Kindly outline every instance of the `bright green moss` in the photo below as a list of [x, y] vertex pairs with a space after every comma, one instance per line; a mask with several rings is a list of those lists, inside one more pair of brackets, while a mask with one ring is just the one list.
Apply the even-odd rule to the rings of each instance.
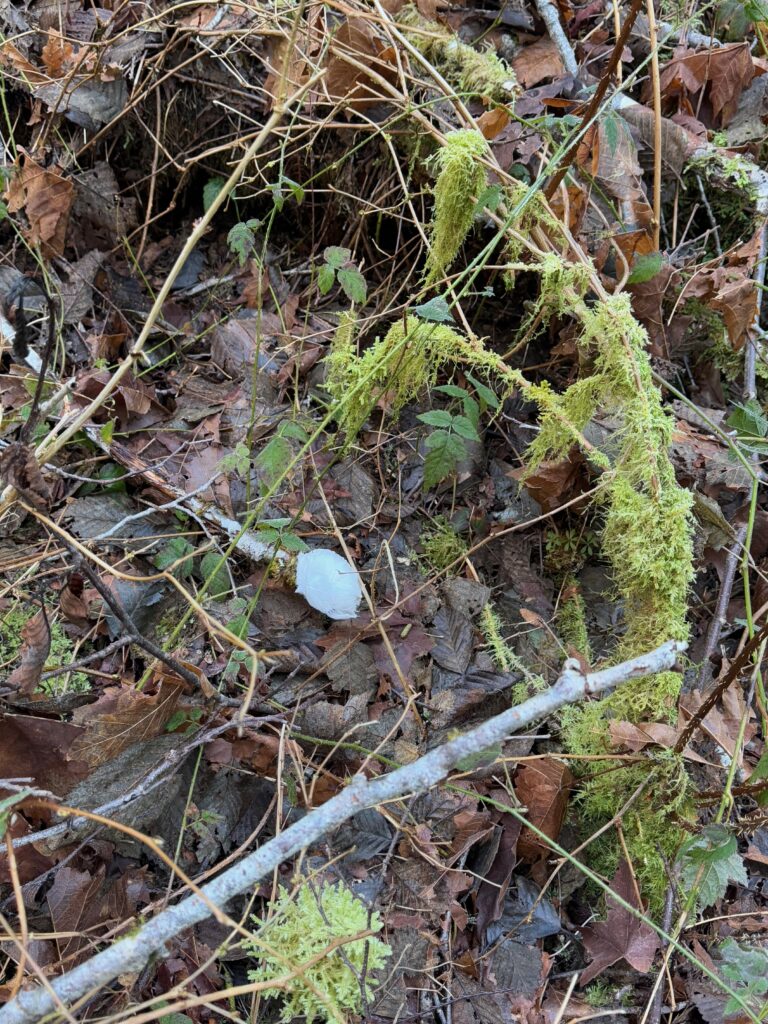
[[[265, 923], [253, 917], [258, 928], [252, 939], [244, 943], [252, 955], [260, 960], [259, 968], [248, 972], [250, 981], [267, 982], [296, 971], [296, 976], [285, 989], [274, 988], [273, 994], [282, 995], [283, 1003], [280, 1020], [287, 1022], [300, 1015], [310, 1024], [316, 1019], [345, 1023], [348, 1013], [359, 1013], [362, 1006], [360, 978], [366, 966], [366, 998], [372, 994], [371, 973], [384, 965], [391, 952], [388, 946], [377, 938], [357, 939], [338, 945], [338, 940], [367, 931], [379, 932], [382, 924], [378, 914], [369, 915], [367, 907], [342, 884], [326, 885], [316, 893], [303, 881], [295, 899], [286, 893], [270, 905], [274, 915]], [[319, 957], [335, 942], [336, 948]], [[303, 967], [314, 958], [319, 958], [310, 967]]]
[[467, 544], [457, 533], [450, 522], [443, 516], [436, 516], [421, 542], [424, 559], [430, 568], [437, 571], [442, 571], [467, 554], [468, 550]]
[[591, 661], [591, 648], [586, 623], [586, 609], [584, 599], [576, 580], [568, 579], [565, 585], [556, 616], [556, 626], [559, 637], [563, 643], [573, 648], [585, 657], [587, 661]]
[[427, 261], [426, 284], [432, 284], [442, 278], [455, 259], [473, 224], [477, 199], [483, 191], [486, 183], [486, 172], [482, 159], [488, 154], [487, 142], [478, 130], [460, 130], [448, 134], [444, 144], [435, 155], [433, 161], [439, 172], [434, 189], [434, 208], [431, 232], [431, 246]]

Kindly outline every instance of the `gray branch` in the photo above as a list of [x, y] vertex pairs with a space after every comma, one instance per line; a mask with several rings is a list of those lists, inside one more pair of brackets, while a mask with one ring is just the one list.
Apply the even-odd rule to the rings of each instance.
[[[568, 659], [555, 685], [520, 705], [513, 707], [428, 753], [411, 764], [369, 781], [362, 775], [354, 776], [344, 790], [201, 888], [212, 905], [222, 908], [234, 897], [248, 891], [279, 866], [364, 809], [411, 794], [423, 793], [443, 781], [462, 759], [496, 745], [509, 736], [567, 705], [608, 691], [621, 684], [671, 668], [685, 644], [672, 640], [648, 654], [585, 676], [576, 660]], [[37, 986], [22, 992], [0, 1011], [0, 1024], [35, 1024], [59, 1006], [70, 1004], [122, 975], [140, 971], [153, 955], [163, 952], [166, 942], [212, 914], [209, 906], [198, 896], [192, 895], [163, 911], [132, 934], [121, 939], [62, 976], [51, 981], [48, 988]]]

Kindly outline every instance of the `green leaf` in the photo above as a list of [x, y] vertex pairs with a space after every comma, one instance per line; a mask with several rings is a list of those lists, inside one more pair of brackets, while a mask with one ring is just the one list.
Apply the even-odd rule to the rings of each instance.
[[228, 623], [226, 628], [236, 636], [242, 640], [247, 638], [250, 621], [247, 615], [241, 615], [233, 617]]
[[324, 248], [323, 257], [327, 265], [331, 267], [335, 270], [342, 268], [345, 264], [351, 260], [351, 250], [343, 247], [333, 246]]
[[286, 438], [291, 438], [303, 442], [307, 442], [308, 438], [307, 432], [301, 424], [294, 421], [284, 421], [278, 428], [279, 435]]
[[604, 136], [607, 143], [610, 154], [615, 155], [619, 142], [619, 135], [621, 131], [621, 127], [617, 116], [611, 112], [608, 112], [603, 119]]
[[308, 545], [299, 537], [292, 533], [288, 532], [281, 535], [281, 543], [284, 550], [291, 552], [304, 552], [310, 550]]
[[184, 537], [172, 537], [155, 556], [153, 563], [158, 570], [163, 571], [167, 569], [175, 563], [179, 562], [172, 571], [177, 579], [182, 580], [189, 577], [193, 568], [192, 560], [195, 550], [189, 542]]
[[434, 390], [441, 393], [446, 394], [452, 397], [462, 400], [468, 396], [466, 390], [457, 385], [451, 384], [446, 384], [435, 387]]
[[768, 3], [764, 0], [745, 0], [743, 7], [745, 13], [751, 22], [768, 22]]
[[99, 431], [99, 435], [102, 441], [107, 445], [111, 444], [115, 430], [116, 422], [115, 420], [109, 420], [102, 425]]
[[469, 394], [465, 394], [462, 399], [465, 417], [470, 420], [476, 431], [479, 425], [480, 413], [480, 407], [477, 401]]
[[431, 410], [431, 411], [418, 415], [418, 419], [422, 422], [430, 426], [445, 428], [450, 428], [454, 419], [451, 414], [445, 410]]
[[358, 269], [350, 268], [346, 269], [339, 269], [337, 272], [338, 281], [347, 297], [356, 304], [361, 305], [365, 303], [367, 296], [367, 285], [364, 276]]
[[423, 304], [412, 308], [412, 312], [424, 320], [431, 322], [452, 322], [453, 318], [450, 311], [450, 307], [444, 297], [440, 296], [434, 298]]
[[688, 840], [682, 845], [680, 857], [680, 883], [682, 891], [690, 891], [698, 879], [697, 905], [700, 909], [713, 905], [724, 895], [729, 882], [747, 884], [746, 872], [738, 850], [736, 838], [721, 825], [707, 825], [699, 835]]
[[470, 381], [479, 397], [486, 403], [488, 407], [497, 410], [501, 404], [499, 399], [493, 391], [486, 385], [478, 380], [468, 372], [465, 372], [465, 376]]
[[31, 795], [30, 790], [23, 790], [0, 800], [0, 836], [4, 835], [8, 826], [8, 820], [13, 807]]
[[203, 207], [205, 212], [207, 212], [219, 194], [226, 183], [225, 179], [221, 177], [212, 177], [205, 185], [203, 189]]
[[424, 461], [424, 488], [428, 490], [454, 473], [457, 466], [466, 453], [463, 441], [454, 435], [443, 431], [437, 431], [428, 440], [435, 439], [436, 443], [430, 446]]
[[238, 257], [239, 265], [243, 267], [256, 248], [256, 239], [252, 225], [259, 225], [260, 221], [249, 221], [236, 223], [230, 230], [227, 236], [227, 243], [230, 250]]
[[502, 194], [500, 185], [494, 184], [484, 189], [478, 197], [476, 205], [476, 210], [478, 214], [482, 212], [485, 207], [491, 212], [495, 211], [501, 201]]
[[4, 202], [0, 201], [0, 221], [7, 219], [9, 215], [7, 206]]
[[291, 518], [281, 517], [283, 518], [278, 518], [262, 520], [257, 523], [257, 529], [262, 530], [281, 530], [290, 526], [293, 521]]
[[501, 745], [499, 745], [472, 753], [457, 762], [456, 766], [459, 771], [472, 771], [480, 767], [486, 767], [503, 757], [503, 751]]
[[202, 579], [209, 581], [208, 594], [213, 598], [227, 595], [231, 590], [230, 580], [224, 564], [219, 565], [222, 556], [216, 551], [208, 551], [203, 555], [200, 565], [200, 572]]
[[726, 421], [727, 425], [738, 434], [740, 438], [764, 438], [768, 433], [768, 420], [760, 404], [755, 399], [751, 399], [743, 404], [737, 404], [735, 410]]
[[247, 477], [250, 467], [250, 451], [247, 445], [243, 442], [239, 442], [234, 450], [223, 457], [220, 461], [218, 467], [221, 472], [235, 472], [243, 477]]
[[[749, 778], [749, 784], [754, 785], [768, 778], [768, 749], [764, 749], [762, 754], [751, 774]], [[755, 794], [754, 798], [759, 806], [764, 808], [768, 806], [768, 788]]]
[[254, 468], [267, 488], [273, 486], [283, 476], [293, 457], [293, 451], [290, 440], [281, 434], [275, 434], [257, 455], [254, 461]]
[[663, 258], [661, 252], [653, 252], [645, 254], [639, 256], [634, 262], [627, 281], [628, 284], [641, 284], [649, 281], [661, 271], [663, 264]]
[[467, 416], [461, 415], [453, 417], [452, 425], [452, 429], [463, 438], [470, 440], [480, 440], [476, 427]]
[[301, 204], [305, 196], [305, 189], [298, 183], [292, 179], [284, 175], [281, 178], [281, 186], [286, 188], [299, 205]]
[[[745, 1003], [752, 1006], [759, 1012], [759, 997], [768, 992], [768, 952], [760, 948], [741, 945], [731, 938], [727, 938], [720, 946], [721, 957], [720, 972]], [[730, 997], [724, 1009], [724, 1016], [737, 1013], [742, 1008], [734, 997]]]
[[331, 265], [327, 264], [322, 264], [318, 271], [317, 282], [320, 293], [324, 295], [328, 293], [334, 285], [335, 277], [335, 271]]

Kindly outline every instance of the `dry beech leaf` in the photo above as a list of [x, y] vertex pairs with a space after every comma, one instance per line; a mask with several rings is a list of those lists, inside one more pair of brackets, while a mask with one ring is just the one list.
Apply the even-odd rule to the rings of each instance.
[[526, 89], [536, 86], [547, 78], [558, 79], [562, 77], [564, 73], [563, 62], [555, 45], [550, 38], [546, 37], [522, 49], [512, 60], [512, 66], [519, 82]]
[[70, 43], [64, 40], [60, 33], [52, 29], [48, 32], [48, 39], [41, 51], [42, 60], [51, 78], [59, 79], [65, 76], [72, 66], [74, 55], [74, 49]]
[[485, 139], [492, 140], [509, 124], [510, 118], [508, 112], [502, 107], [497, 107], [492, 110], [484, 112], [477, 120], [477, 125]]
[[7, 192], [9, 213], [15, 213], [24, 210], [30, 225], [28, 237], [32, 245], [40, 244], [44, 255], [48, 257], [60, 257], [63, 253], [70, 209], [74, 198], [74, 185], [72, 181], [63, 177], [54, 169], [45, 169], [25, 154], [21, 154]]
[[31, 694], [38, 684], [50, 651], [51, 637], [49, 624], [46, 613], [42, 609], [31, 617], [22, 629], [23, 644], [21, 654], [21, 662], [8, 679], [8, 685], [17, 688], [21, 694]]

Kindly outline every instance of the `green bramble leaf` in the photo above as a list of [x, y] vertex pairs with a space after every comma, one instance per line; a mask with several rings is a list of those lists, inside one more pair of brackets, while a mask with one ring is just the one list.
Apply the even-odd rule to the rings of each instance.
[[434, 390], [441, 393], [446, 394], [452, 397], [462, 400], [467, 397], [467, 393], [464, 389], [457, 385], [451, 384], [446, 384], [435, 387]]
[[479, 425], [480, 413], [480, 407], [477, 401], [469, 394], [465, 394], [462, 399], [464, 414], [470, 421], [474, 427], [476, 431]]
[[494, 212], [501, 202], [502, 194], [500, 185], [494, 184], [485, 188], [478, 197], [476, 204], [476, 214], [481, 215], [483, 210], [487, 208], [490, 212]]
[[[768, 991], [768, 952], [760, 948], [741, 945], [731, 938], [727, 938], [721, 945], [719, 950], [722, 960], [719, 966], [721, 975], [728, 981], [730, 986], [746, 1004], [760, 1011], [762, 999]], [[730, 997], [723, 1011], [725, 1016], [738, 1013], [742, 1008], [737, 998]]]
[[196, 551], [184, 537], [173, 537], [156, 555], [153, 563], [158, 570], [163, 571], [175, 564], [172, 573], [178, 580], [184, 580], [190, 576], [193, 568], [192, 557]]
[[751, 22], [768, 22], [768, 3], [764, 0], [745, 0], [743, 6], [744, 12]]
[[746, 870], [738, 851], [737, 840], [723, 825], [713, 824], [704, 827], [700, 835], [691, 838], [683, 844], [679, 858], [680, 870], [680, 883], [682, 891], [689, 891], [697, 884], [697, 905], [700, 909], [713, 905], [724, 895], [729, 882], [747, 884]]
[[412, 312], [425, 321], [441, 323], [448, 322], [452, 322], [453, 318], [450, 311], [450, 307], [444, 297], [440, 296], [432, 299], [425, 303], [413, 308]]
[[367, 296], [367, 285], [363, 274], [358, 270], [354, 268], [338, 269], [337, 278], [339, 283], [346, 296], [354, 303], [361, 305], [365, 303]]
[[645, 254], [639, 256], [634, 262], [627, 280], [627, 284], [641, 284], [651, 280], [661, 271], [663, 264], [663, 259], [660, 252], [653, 252]]
[[255, 231], [261, 226], [261, 221], [257, 219], [252, 219], [245, 222], [239, 222], [231, 228], [227, 236], [227, 243], [231, 252], [238, 257], [239, 265], [243, 267], [256, 248], [256, 241]]
[[222, 556], [216, 551], [208, 551], [203, 555], [200, 565], [200, 574], [203, 580], [209, 580], [208, 593], [213, 598], [224, 596], [231, 591], [230, 579], [224, 564], [219, 565]]
[[327, 265], [335, 270], [341, 269], [347, 263], [351, 260], [351, 250], [343, 247], [333, 246], [324, 248], [323, 257]]
[[281, 543], [284, 550], [291, 552], [305, 552], [310, 550], [308, 545], [299, 537], [292, 533], [281, 533]]
[[753, 442], [755, 450], [764, 450], [765, 446], [761, 445], [757, 439], [764, 438], [768, 435], [768, 420], [760, 404], [753, 398], [743, 404], [737, 404], [734, 411], [726, 421], [727, 426], [736, 433], [739, 441], [747, 447]]
[[468, 417], [463, 415], [453, 416], [451, 425], [453, 431], [462, 437], [468, 440], [480, 440], [476, 427]]
[[328, 293], [334, 285], [336, 273], [331, 264], [322, 264], [318, 271], [317, 282], [320, 293], [324, 295]]
[[444, 410], [432, 410], [425, 413], [418, 415], [418, 419], [422, 422], [430, 426], [445, 428], [450, 428], [452, 424], [453, 418], [450, 413]]
[[497, 410], [500, 406], [500, 401], [494, 392], [486, 385], [478, 380], [468, 372], [465, 372], [465, 376], [470, 381], [479, 397], [490, 409]]
[[437, 430], [427, 437], [425, 444], [428, 450], [424, 462], [424, 488], [428, 490], [445, 479], [453, 475], [459, 463], [466, 456], [466, 450], [462, 439], [447, 431]]
[[221, 473], [230, 472], [235, 472], [242, 477], [246, 477], [250, 468], [250, 450], [244, 442], [239, 442], [234, 450], [226, 455], [220, 461], [218, 467]]
[[205, 185], [203, 189], [203, 204], [204, 212], [207, 212], [227, 182], [223, 177], [212, 177]]
[[292, 522], [292, 519], [285, 517], [277, 518], [258, 521], [256, 528], [260, 530], [281, 530], [290, 526]]

